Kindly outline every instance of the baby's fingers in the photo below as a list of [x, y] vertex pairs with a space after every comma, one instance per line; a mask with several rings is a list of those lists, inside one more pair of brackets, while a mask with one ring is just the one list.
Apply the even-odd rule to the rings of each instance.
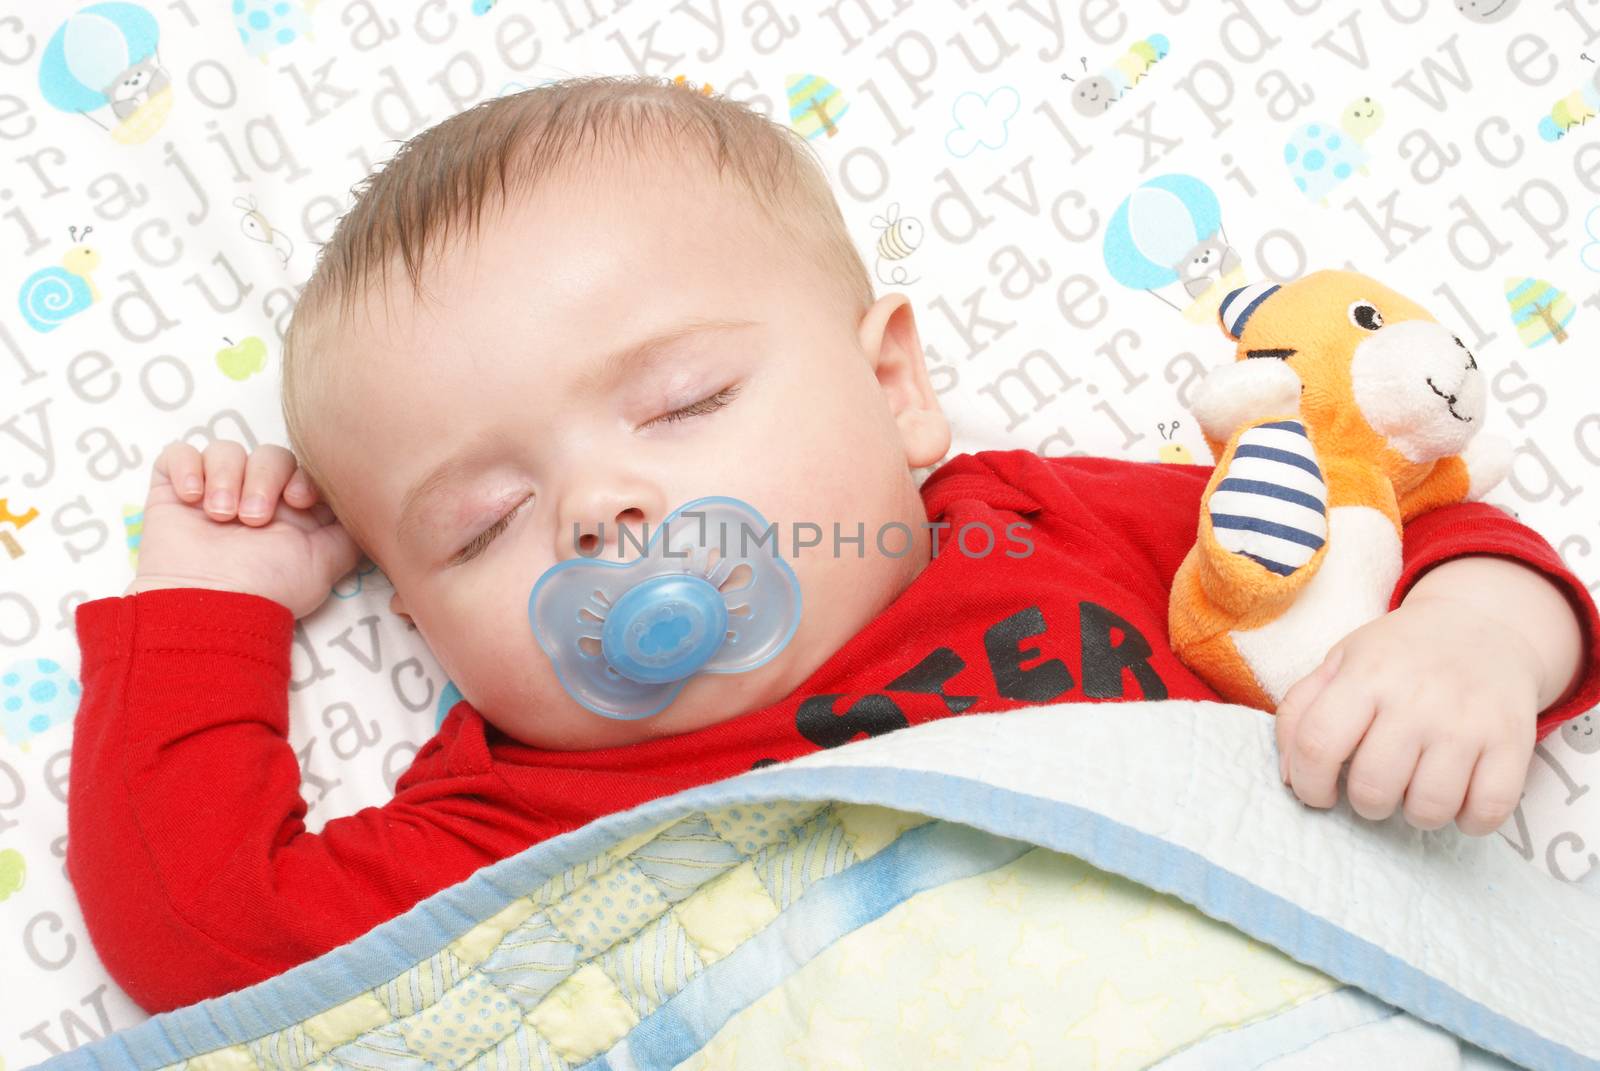
[[1479, 754], [1479, 748], [1446, 740], [1436, 740], [1425, 749], [1407, 790], [1404, 809], [1407, 821], [1417, 829], [1436, 830], [1447, 824], [1462, 810], [1470, 779]]
[[1364, 818], [1376, 821], [1386, 819], [1399, 808], [1415, 772], [1423, 749], [1423, 740], [1417, 726], [1411, 720], [1378, 715], [1368, 729], [1350, 763], [1346, 784], [1346, 793], [1353, 810]]
[[1274, 728], [1280, 763], [1280, 776], [1284, 783], [1289, 783], [1289, 764], [1300, 716], [1316, 699], [1327, 684], [1337, 672], [1343, 656], [1344, 648], [1339, 646], [1332, 649], [1316, 669], [1290, 687], [1275, 712]]
[[1509, 818], [1520, 801], [1523, 787], [1526, 781], [1531, 752], [1512, 744], [1490, 745], [1479, 758], [1473, 772], [1465, 803], [1457, 819], [1458, 828], [1465, 834], [1479, 836], [1494, 832]]
[[204, 489], [204, 481], [202, 461], [199, 451], [185, 442], [180, 440], [169, 443], [158, 457], [152, 468], [152, 488], [164, 480], [170, 484], [181, 501], [192, 504], [198, 501]]
[[258, 447], [249, 458], [243, 482], [243, 489], [239, 507], [239, 519], [246, 524], [263, 525], [270, 522], [278, 500], [289, 480], [296, 470], [296, 462], [292, 453], [284, 447], [269, 444]]
[[235, 515], [246, 462], [246, 452], [242, 444], [232, 440], [216, 440], [207, 446], [202, 456], [205, 489], [204, 508], [208, 516], [217, 521], [231, 520]]
[[286, 485], [283, 496], [285, 501], [292, 506], [302, 509], [310, 509], [319, 499], [319, 493], [313, 481], [304, 468], [298, 468]]
[[1324, 808], [1333, 806], [1338, 800], [1338, 777], [1342, 764], [1352, 753], [1372, 722], [1375, 712], [1375, 703], [1370, 687], [1359, 673], [1345, 672], [1333, 677], [1298, 718], [1290, 753], [1290, 784], [1298, 798], [1310, 806]]

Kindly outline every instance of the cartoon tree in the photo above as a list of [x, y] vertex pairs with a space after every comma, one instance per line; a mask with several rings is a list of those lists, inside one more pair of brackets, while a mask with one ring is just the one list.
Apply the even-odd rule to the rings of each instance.
[[1553, 338], [1557, 344], [1564, 343], [1569, 337], [1565, 328], [1575, 314], [1575, 307], [1569, 296], [1547, 281], [1530, 277], [1508, 277], [1505, 281], [1505, 295], [1510, 307], [1512, 318], [1525, 347], [1535, 347]]
[[838, 136], [837, 120], [848, 110], [848, 104], [836, 86], [826, 80], [812, 74], [793, 74], [787, 78], [787, 92], [790, 109], [790, 119], [795, 129], [810, 140], [824, 133], [829, 137]]

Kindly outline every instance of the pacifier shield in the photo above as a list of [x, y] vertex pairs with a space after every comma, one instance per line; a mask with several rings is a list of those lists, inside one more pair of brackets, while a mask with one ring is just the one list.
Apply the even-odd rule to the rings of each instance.
[[566, 691], [587, 708], [606, 717], [631, 721], [661, 712], [695, 673], [742, 673], [766, 663], [787, 645], [800, 621], [801, 595], [796, 573], [780, 558], [771, 527], [753, 507], [732, 497], [714, 496], [691, 501], [671, 512], [648, 537], [642, 557], [627, 563], [577, 557], [557, 564], [542, 574], [529, 596], [528, 613], [533, 632]]

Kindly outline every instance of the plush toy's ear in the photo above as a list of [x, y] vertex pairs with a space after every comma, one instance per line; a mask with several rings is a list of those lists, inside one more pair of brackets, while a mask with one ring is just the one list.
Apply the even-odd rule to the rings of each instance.
[[1297, 412], [1302, 386], [1300, 378], [1284, 360], [1273, 358], [1246, 358], [1215, 369], [1198, 385], [1189, 406], [1206, 436], [1212, 440], [1226, 442], [1235, 431], [1250, 423], [1273, 416], [1291, 415]]
[[1247, 321], [1256, 308], [1280, 289], [1279, 285], [1262, 281], [1230, 292], [1221, 303], [1218, 311], [1219, 321], [1224, 334], [1236, 341], [1241, 337]]

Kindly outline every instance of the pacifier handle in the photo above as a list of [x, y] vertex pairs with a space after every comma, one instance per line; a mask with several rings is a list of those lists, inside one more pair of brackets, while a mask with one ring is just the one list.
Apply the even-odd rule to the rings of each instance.
[[609, 665], [624, 677], [643, 684], [659, 684], [682, 679], [699, 671], [715, 654], [727, 637], [728, 611], [723, 594], [707, 580], [691, 574], [669, 574], [649, 578], [629, 588], [611, 609], [602, 629], [602, 650]]

